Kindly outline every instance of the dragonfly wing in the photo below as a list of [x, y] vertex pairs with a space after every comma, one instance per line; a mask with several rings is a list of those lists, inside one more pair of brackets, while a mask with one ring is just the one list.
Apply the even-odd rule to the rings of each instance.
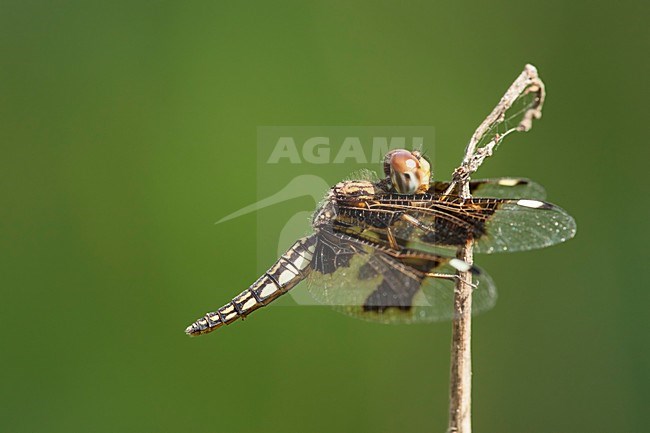
[[534, 200], [521, 199], [502, 202], [491, 218], [487, 220], [484, 226], [485, 235], [479, 238], [475, 245], [476, 252], [485, 253], [517, 251], [523, 251], [551, 246], [573, 238], [576, 232], [576, 224], [574, 219], [563, 209], [550, 203]]
[[560, 207], [543, 201], [526, 199], [514, 200], [477, 198], [466, 201], [462, 206], [456, 203], [435, 203], [426, 210], [407, 210], [395, 232], [395, 236], [420, 244], [455, 248], [464, 244], [467, 238], [475, 239], [475, 252], [486, 253], [523, 251], [547, 247], [567, 240], [575, 236], [576, 226], [574, 219]]
[[[487, 197], [517, 199], [524, 198], [528, 199], [543, 200], [546, 198], [546, 193], [543, 187], [539, 184], [529, 179], [523, 178], [506, 177], [500, 178], [479, 179], [470, 181], [470, 192], [473, 197]], [[438, 195], [443, 194], [449, 186], [451, 182], [436, 181], [431, 183], [429, 192]]]
[[[391, 255], [369, 243], [358, 241], [348, 236], [331, 234], [323, 235], [316, 249], [313, 269], [307, 280], [310, 292], [320, 303], [331, 306], [338, 311], [361, 319], [385, 323], [411, 323], [449, 320], [454, 317], [453, 302], [455, 283], [455, 272], [467, 264], [456, 259], [414, 251], [404, 250], [399, 256]], [[488, 274], [473, 267], [475, 290], [473, 313], [479, 313], [492, 307], [496, 301], [496, 289]]]
[[443, 197], [427, 194], [409, 196], [394, 194], [385, 194], [373, 200], [355, 200], [348, 199], [339, 201], [339, 214], [334, 224], [336, 230], [366, 240], [372, 240], [395, 249], [395, 244], [391, 245], [390, 238], [394, 238], [399, 246], [429, 252], [436, 248], [455, 249], [464, 245], [468, 239], [475, 239], [475, 252], [486, 253], [529, 250], [546, 247], [568, 240], [575, 235], [576, 225], [572, 217], [561, 208], [550, 203], [531, 199], [518, 199], [473, 198], [465, 200], [454, 196]]

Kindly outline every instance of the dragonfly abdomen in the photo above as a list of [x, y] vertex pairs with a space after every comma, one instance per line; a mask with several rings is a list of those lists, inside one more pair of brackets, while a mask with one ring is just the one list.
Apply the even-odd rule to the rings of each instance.
[[252, 312], [268, 304], [294, 287], [310, 273], [316, 238], [312, 236], [300, 239], [284, 254], [279, 258], [275, 264], [254, 283], [224, 306], [213, 312], [209, 312], [186, 328], [185, 332], [189, 335], [198, 335], [208, 333], [224, 325], [228, 325], [239, 318], [243, 319]]

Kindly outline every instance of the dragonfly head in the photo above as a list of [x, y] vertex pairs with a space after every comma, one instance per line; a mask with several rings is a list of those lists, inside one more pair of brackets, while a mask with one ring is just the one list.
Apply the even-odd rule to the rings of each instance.
[[428, 189], [431, 176], [430, 164], [418, 150], [410, 151], [402, 149], [398, 149], [389, 152], [386, 156], [384, 162], [384, 168], [385, 174], [390, 178], [393, 188], [399, 193], [404, 194], [425, 193]]

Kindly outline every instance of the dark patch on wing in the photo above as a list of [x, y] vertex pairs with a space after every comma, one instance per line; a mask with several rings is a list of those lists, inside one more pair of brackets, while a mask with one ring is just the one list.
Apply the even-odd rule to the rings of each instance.
[[368, 297], [363, 306], [363, 311], [382, 313], [388, 309], [393, 308], [403, 311], [410, 311], [413, 306], [413, 299], [426, 276], [425, 272], [430, 272], [440, 265], [440, 259], [432, 255], [425, 257], [396, 258], [380, 252], [376, 251], [366, 265], [370, 266], [383, 277], [381, 282], [377, 287]]
[[[321, 274], [331, 274], [341, 268], [349, 268], [352, 258], [356, 255], [363, 255], [366, 261], [359, 267], [355, 276], [358, 281], [371, 279], [380, 275], [381, 279], [378, 285], [364, 300], [362, 310], [366, 312], [372, 312], [380, 314], [391, 308], [401, 311], [408, 312], [413, 308], [413, 300], [428, 272], [432, 272], [449, 259], [420, 251], [406, 249], [399, 252], [399, 256], [382, 251], [378, 245], [373, 246], [371, 242], [359, 240], [341, 233], [322, 230], [318, 232], [318, 239], [312, 264], [314, 271]], [[345, 282], [351, 286], [344, 290], [354, 290], [354, 277]]]
[[410, 195], [386, 193], [375, 196], [372, 200], [344, 196], [337, 198], [339, 213], [332, 223], [334, 230], [344, 232], [363, 239], [363, 230], [359, 230], [357, 234], [352, 233], [347, 227], [375, 230], [377, 234], [381, 234], [385, 228], [394, 228], [393, 233], [398, 241], [412, 241], [414, 228], [420, 229], [419, 239], [428, 244], [446, 246], [460, 246], [465, 244], [468, 238], [479, 239], [486, 233], [485, 224], [505, 200], [489, 198], [465, 199], [455, 196], [441, 196], [429, 193]]
[[343, 239], [331, 233], [324, 231], [320, 231], [318, 235], [318, 241], [315, 248], [312, 266], [314, 270], [323, 274], [331, 274], [341, 267], [349, 267], [350, 261], [354, 254], [358, 254], [359, 250], [352, 242]]
[[412, 212], [412, 216], [421, 220], [430, 229], [419, 237], [425, 243], [444, 246], [463, 246], [468, 239], [479, 239], [486, 234], [486, 223], [499, 207], [501, 200], [495, 199], [471, 199], [463, 200], [456, 197], [435, 201], [429, 209], [434, 213], [418, 218], [419, 211]]
[[371, 263], [366, 263], [360, 267], [358, 275], [359, 279], [364, 280], [370, 279], [378, 275], [377, 271], [369, 264]]
[[[402, 212], [397, 211], [387, 212], [378, 212], [373, 210], [357, 208], [352, 206], [348, 207], [340, 206], [338, 218], [346, 217], [352, 220], [363, 221], [367, 226], [377, 228], [383, 229], [392, 225], [401, 216]], [[343, 200], [341, 204], [346, 203]]]
[[478, 239], [485, 234], [485, 220], [479, 220], [466, 215], [453, 214], [454, 219], [437, 216], [434, 220], [431, 231], [424, 234], [419, 238], [426, 243], [439, 245], [452, 246], [463, 246], [468, 239]]
[[404, 311], [409, 311], [412, 306], [412, 299], [420, 285], [420, 283], [418, 283], [414, 291], [408, 290], [405, 286], [401, 293], [396, 293], [392, 287], [384, 280], [377, 288], [367, 299], [363, 306], [363, 311], [371, 311], [381, 313], [390, 308], [395, 308]]

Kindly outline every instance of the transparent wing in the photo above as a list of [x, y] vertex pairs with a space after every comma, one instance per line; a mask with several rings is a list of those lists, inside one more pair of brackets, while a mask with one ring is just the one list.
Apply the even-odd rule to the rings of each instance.
[[507, 201], [501, 204], [492, 217], [487, 220], [484, 227], [486, 235], [479, 238], [475, 245], [475, 252], [486, 253], [516, 251], [521, 251], [547, 247], [563, 242], [574, 237], [576, 232], [576, 224], [573, 218], [561, 208], [549, 203], [532, 200]]
[[[453, 300], [457, 266], [465, 264], [455, 259], [405, 250], [398, 258], [366, 243], [358, 242], [347, 237], [329, 234], [324, 236], [316, 249], [312, 271], [307, 280], [310, 293], [320, 303], [331, 306], [338, 311], [357, 318], [384, 323], [410, 323], [449, 320], [454, 317]], [[475, 286], [473, 302], [473, 314], [480, 313], [493, 307], [496, 301], [496, 290], [490, 276], [477, 268], [473, 268], [473, 282]]]
[[[546, 193], [543, 187], [539, 184], [529, 179], [521, 178], [504, 177], [504, 178], [481, 179], [470, 181], [470, 192], [473, 197], [486, 197], [516, 199], [523, 198], [539, 200], [544, 200], [546, 197]], [[429, 193], [441, 195], [446, 191], [451, 182], [441, 181], [436, 181], [431, 183]]]

